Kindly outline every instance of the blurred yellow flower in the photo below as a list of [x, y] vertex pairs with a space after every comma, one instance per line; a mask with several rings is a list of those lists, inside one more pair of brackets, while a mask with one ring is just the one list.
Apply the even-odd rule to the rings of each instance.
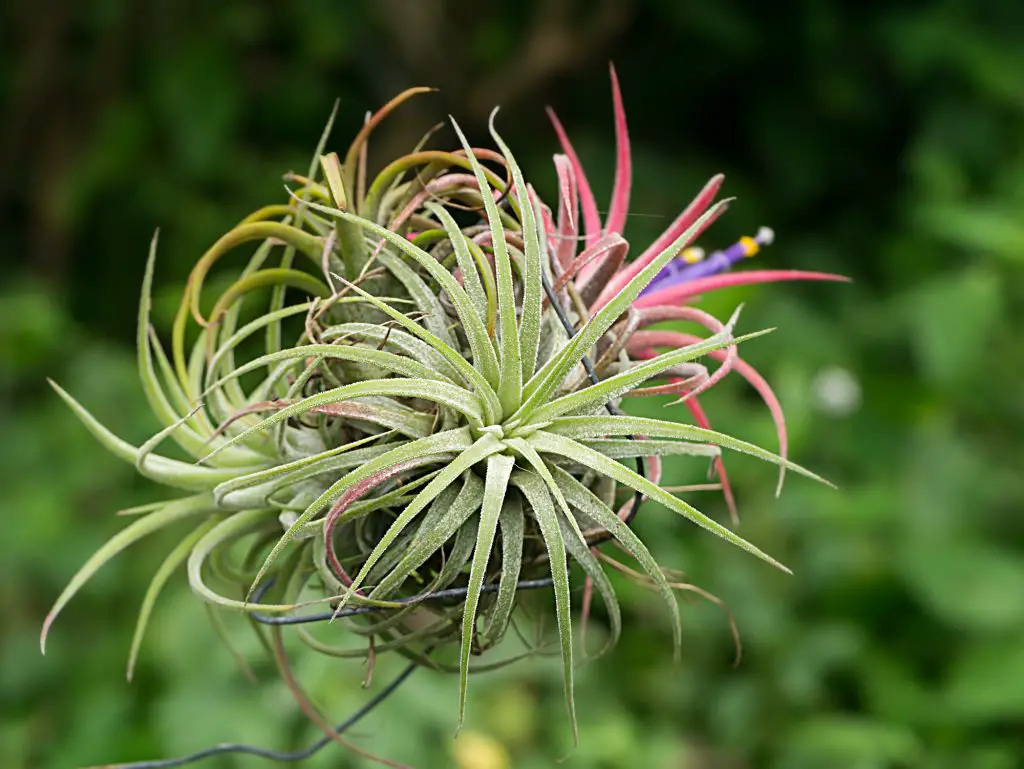
[[468, 731], [461, 734], [453, 743], [452, 749], [453, 755], [459, 769], [507, 769], [511, 765], [509, 756], [503, 745], [493, 738], [483, 733]]

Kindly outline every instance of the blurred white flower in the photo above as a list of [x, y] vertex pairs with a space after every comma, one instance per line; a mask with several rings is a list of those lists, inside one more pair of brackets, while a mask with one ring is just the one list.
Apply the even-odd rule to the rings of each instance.
[[834, 417], [844, 417], [856, 411], [861, 406], [862, 392], [859, 380], [848, 370], [835, 365], [818, 371], [812, 382], [812, 401], [815, 408], [819, 411]]

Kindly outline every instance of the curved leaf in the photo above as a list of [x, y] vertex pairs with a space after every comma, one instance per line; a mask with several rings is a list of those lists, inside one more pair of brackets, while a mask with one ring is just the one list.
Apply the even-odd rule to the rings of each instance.
[[460, 672], [458, 729], [462, 727], [465, 711], [470, 650], [476, 630], [476, 617], [484, 576], [495, 538], [499, 518], [505, 498], [510, 476], [515, 463], [510, 455], [491, 455], [487, 460], [486, 474], [477, 540], [465, 599], [460, 650]]
[[93, 575], [105, 564], [120, 552], [140, 539], [184, 518], [215, 510], [212, 498], [209, 494], [201, 494], [173, 501], [156, 511], [136, 520], [110, 538], [104, 545], [97, 550], [75, 574], [57, 599], [44, 621], [40, 639], [41, 652], [45, 654], [46, 639], [50, 628], [58, 615], [70, 600]]

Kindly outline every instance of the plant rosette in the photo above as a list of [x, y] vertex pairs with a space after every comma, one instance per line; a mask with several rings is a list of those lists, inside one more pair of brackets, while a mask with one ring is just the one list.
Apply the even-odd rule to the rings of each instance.
[[[620, 607], [605, 566], [619, 567], [659, 592], [669, 616], [677, 656], [682, 638], [675, 588], [695, 589], [664, 572], [629, 525], [642, 499], [654, 499], [668, 510], [780, 569], [786, 567], [686, 501], [687, 492], [659, 486], [662, 457], [713, 463], [732, 512], [734, 506], [721, 451], [748, 453], [781, 467], [820, 479], [787, 459], [783, 410], [765, 380], [739, 356], [738, 346], [766, 332], [737, 333], [739, 310], [724, 322], [685, 302], [730, 285], [792, 279], [843, 280], [839, 276], [791, 271], [728, 271], [772, 240], [768, 229], [710, 256], [692, 244], [728, 206], [714, 200], [723, 179], [715, 176], [661, 236], [630, 261], [625, 229], [631, 182], [630, 150], [622, 98], [612, 69], [617, 158], [611, 203], [604, 221], [572, 145], [552, 112], [564, 153], [554, 156], [559, 196], [551, 208], [536, 195], [490, 118], [495, 149], [472, 148], [453, 119], [460, 146], [448, 152], [417, 147], [367, 180], [366, 141], [380, 121], [423, 87], [403, 92], [368, 119], [343, 158], [324, 151], [329, 123], [306, 176], [287, 174], [288, 200], [258, 209], [221, 237], [195, 264], [183, 292], [167, 353], [149, 322], [156, 237], [147, 262], [138, 317], [138, 367], [145, 396], [164, 428], [138, 448], [115, 436], [57, 384], [53, 387], [102, 445], [178, 496], [132, 510], [135, 519], [92, 555], [60, 596], [43, 625], [42, 644], [56, 616], [89, 578], [117, 553], [153, 532], [172, 527], [183, 533], [146, 590], [129, 656], [129, 679], [156, 599], [172, 573], [184, 566], [193, 592], [216, 610], [253, 615], [305, 711], [320, 722], [289, 671], [280, 636], [286, 626], [318, 653], [371, 660], [388, 651], [459, 676], [458, 724], [464, 720], [467, 678], [554, 646], [561, 658], [566, 702], [575, 736], [574, 666], [613, 647], [621, 631]], [[778, 454], [711, 429], [698, 398], [734, 370], [762, 395], [778, 427]], [[512, 624], [528, 587], [552, 589], [555, 637], [527, 638]], [[619, 407], [626, 398], [675, 394], [696, 423], [629, 416]], [[213, 303], [203, 293], [205, 280], [222, 255], [258, 243], [247, 265]], [[609, 634], [600, 649], [587, 651], [574, 641], [573, 610], [585, 626], [595, 591], [604, 604]], [[513, 628], [516, 651], [497, 661], [472, 661], [500, 643]], [[580, 566], [585, 586], [579, 608], [570, 599], [570, 562]], [[156, 452], [169, 439], [195, 460], [181, 461]], [[649, 328], [666, 320], [687, 322], [693, 332]], [[615, 544], [635, 569], [601, 551], [602, 543]]]

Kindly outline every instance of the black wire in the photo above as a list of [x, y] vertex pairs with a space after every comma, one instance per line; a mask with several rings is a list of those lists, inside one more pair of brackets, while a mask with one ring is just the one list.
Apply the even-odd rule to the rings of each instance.
[[[246, 744], [225, 743], [210, 747], [185, 756], [170, 759], [133, 762], [111, 765], [107, 769], [174, 769], [215, 755], [227, 753], [246, 754], [278, 762], [294, 762], [303, 760], [311, 756], [333, 741], [331, 735], [325, 735], [306, 748], [295, 752], [276, 751]], [[396, 690], [420, 665], [416, 662], [412, 662], [377, 694], [354, 713], [335, 727], [333, 733], [338, 736], [348, 730], [368, 714]]]

